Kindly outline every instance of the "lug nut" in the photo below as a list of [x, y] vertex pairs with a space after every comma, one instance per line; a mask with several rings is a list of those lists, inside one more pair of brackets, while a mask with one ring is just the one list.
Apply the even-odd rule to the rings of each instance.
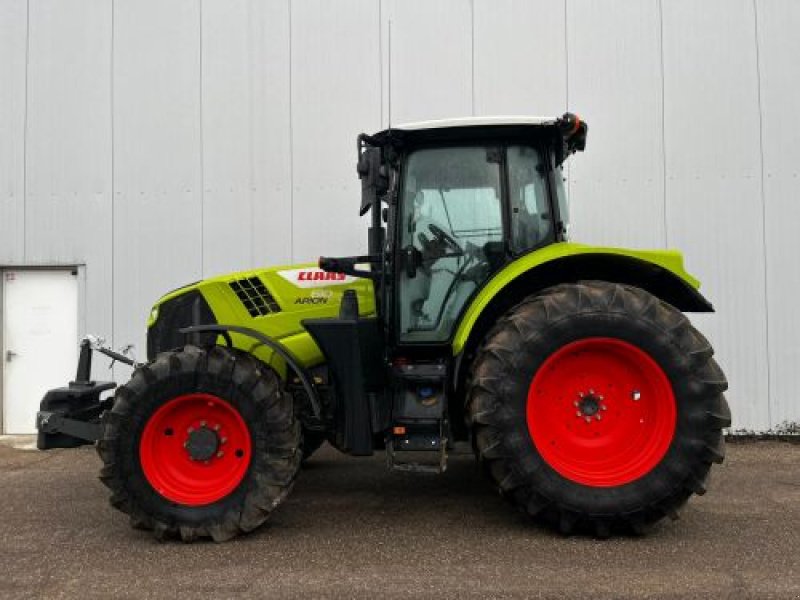
[[601, 405], [600, 407], [603, 411], [607, 410], [607, 406], [605, 405]]
[[217, 458], [222, 458], [224, 456], [224, 452], [222, 451], [218, 451], [216, 455]]
[[578, 401], [574, 401], [573, 404], [576, 408], [577, 407], [579, 406], [579, 402]]
[[590, 416], [586, 416], [585, 419], [586, 422], [589, 423], [591, 422], [591, 418]]
[[634, 390], [631, 395], [634, 402], [640, 400], [641, 396], [641, 394], [639, 390]]
[[582, 412], [580, 411], [576, 411], [576, 415], [577, 417], [581, 417], [582, 416]]
[[598, 421], [602, 419], [602, 415], [598, 413], [596, 416], [596, 418]]
[[221, 444], [225, 444], [227, 442], [227, 438], [226, 437], [222, 437], [220, 441]]
[[214, 426], [214, 430], [217, 431], [218, 431], [222, 428], [221, 427], [219, 424], [215, 424]]
[[207, 423], [204, 419], [203, 421], [200, 422], [200, 426], [203, 427], [205, 427]]

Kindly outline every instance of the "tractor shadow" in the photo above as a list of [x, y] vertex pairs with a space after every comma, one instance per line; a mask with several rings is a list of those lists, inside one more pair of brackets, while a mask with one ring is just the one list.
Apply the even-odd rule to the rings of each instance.
[[447, 471], [443, 474], [402, 472], [388, 469], [383, 451], [377, 451], [374, 457], [348, 457], [326, 445], [304, 464], [292, 493], [271, 518], [264, 530], [290, 528], [312, 528], [319, 533], [336, 535], [343, 526], [358, 530], [366, 527], [395, 533], [402, 532], [411, 523], [423, 530], [466, 524], [472, 529], [484, 527], [493, 531], [503, 530], [519, 532], [521, 528], [548, 536], [561, 537], [528, 519], [502, 498], [482, 471], [471, 452], [459, 449], [449, 455]]

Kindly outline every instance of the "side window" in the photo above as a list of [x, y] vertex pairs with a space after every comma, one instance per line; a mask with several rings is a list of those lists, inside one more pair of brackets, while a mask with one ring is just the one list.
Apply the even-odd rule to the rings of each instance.
[[535, 148], [527, 146], [510, 146], [507, 150], [507, 163], [509, 183], [509, 194], [511, 217], [511, 248], [517, 254], [533, 248], [552, 237], [552, 217], [550, 213], [546, 180], [546, 165], [541, 155]]

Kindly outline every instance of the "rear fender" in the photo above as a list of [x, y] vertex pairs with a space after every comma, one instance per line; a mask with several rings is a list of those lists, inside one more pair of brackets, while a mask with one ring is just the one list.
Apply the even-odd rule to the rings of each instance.
[[552, 285], [595, 279], [632, 285], [642, 288], [684, 312], [713, 312], [713, 307], [699, 292], [700, 282], [684, 269], [682, 254], [673, 250], [634, 250], [598, 247], [569, 243], [557, 243], [519, 258], [496, 273], [470, 303], [459, 323], [452, 344], [453, 355], [458, 355], [475, 345], [497, 318], [525, 297]]

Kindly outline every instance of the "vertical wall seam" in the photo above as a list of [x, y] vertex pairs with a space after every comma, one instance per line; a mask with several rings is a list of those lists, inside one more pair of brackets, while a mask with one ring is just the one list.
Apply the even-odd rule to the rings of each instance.
[[569, 54], [568, 21], [568, 0], [564, 0], [563, 8], [564, 20], [564, 45], [565, 67], [565, 111], [569, 111]]
[[474, 117], [476, 113], [475, 88], [475, 0], [470, 0], [471, 22], [471, 113]]
[[383, 0], [379, 0], [378, 5], [378, 30], [379, 52], [379, 61], [378, 65], [379, 79], [380, 123], [380, 128], [384, 129], [384, 101], [383, 78], [383, 66], [384, 54], [382, 30], [383, 14], [382, 15]]
[[759, 138], [761, 210], [762, 222], [762, 242], [764, 277], [764, 291], [763, 295], [765, 322], [765, 336], [767, 367], [766, 373], [767, 393], [767, 415], [770, 430], [774, 425], [772, 413], [772, 380], [771, 373], [773, 366], [770, 341], [770, 324], [768, 278], [767, 221], [765, 181], [764, 134], [761, 65], [761, 59], [759, 43], [759, 28], [757, 0], [752, 1], [754, 21], [754, 37], [756, 65]]
[[[115, 107], [114, 82], [115, 74], [115, 9], [116, 1], [112, 0], [111, 5], [110, 58], [110, 116], [110, 132], [111, 154], [110, 160], [111, 172], [111, 245], [110, 253], [111, 257], [111, 343], [114, 344], [115, 336], [115, 315], [116, 293], [115, 262], [116, 258], [115, 248], [116, 244], [116, 227], [115, 208], [116, 200], [115, 177], [115, 123], [114, 119]], [[88, 297], [88, 281], [86, 282]], [[88, 280], [88, 273], [85, 278]]]
[[255, 42], [256, 34], [254, 30], [256, 29], [252, 0], [247, 1], [247, 21], [248, 83], [248, 118], [249, 122], [248, 133], [248, 171], [247, 190], [249, 221], [249, 268], [257, 267], [255, 259], [256, 255], [255, 242], [256, 231], [255, 222], [255, 199], [256, 195], [255, 164], [255, 116], [254, 102], [256, 73], [254, 67]]
[[[569, 102], [569, 44], [568, 21], [568, 9], [567, 0], [564, 0], [563, 8], [564, 24], [564, 37], [565, 79], [565, 111], [570, 111]], [[572, 184], [571, 169], [571, 163], [569, 160], [566, 164], [567, 175], [566, 179], [567, 195], [568, 200], [572, 197], [571, 182]]]
[[287, 0], [288, 8], [288, 49], [289, 83], [288, 87], [289, 101], [289, 181], [290, 215], [289, 240], [290, 256], [290, 260], [293, 264], [295, 255], [294, 248], [294, 149], [293, 124], [293, 65], [292, 42], [292, 0]]
[[662, 164], [662, 213], [664, 232], [664, 247], [669, 248], [668, 222], [667, 187], [667, 168], [666, 145], [666, 113], [665, 90], [665, 71], [664, 48], [664, 33], [663, 10], [662, 0], [658, 0], [657, 4], [659, 23], [659, 47], [660, 69], [661, 115], [661, 133], [662, 137], [661, 142]]
[[204, 151], [204, 128], [203, 123], [204, 119], [203, 100], [203, 0], [198, 0], [199, 10], [199, 129], [200, 173], [200, 219], [201, 223], [200, 232], [200, 274], [201, 278], [205, 276], [204, 265], [204, 261], [205, 243], [204, 245], [205, 231], [204, 207], [205, 202]]
[[29, 95], [28, 74], [30, 66], [29, 62], [30, 46], [30, 0], [26, 1], [26, 31], [25, 54], [24, 91], [23, 134], [23, 165], [22, 198], [23, 209], [22, 248], [22, 261], [24, 264], [27, 260], [27, 215], [28, 193], [27, 175], [28, 127], [28, 113]]

